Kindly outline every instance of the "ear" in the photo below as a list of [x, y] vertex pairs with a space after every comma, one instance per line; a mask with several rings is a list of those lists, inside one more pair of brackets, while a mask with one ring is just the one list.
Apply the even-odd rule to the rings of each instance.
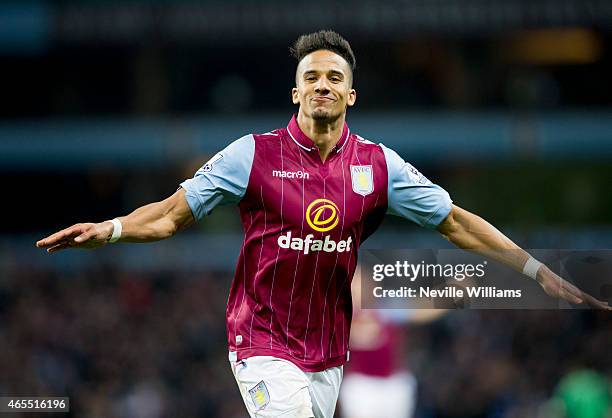
[[347, 104], [348, 106], [352, 106], [355, 104], [357, 96], [356, 91], [355, 89], [350, 89], [349, 92], [347, 100]]
[[294, 104], [299, 104], [299, 93], [297, 88], [295, 87], [293, 87], [291, 92], [293, 105]]

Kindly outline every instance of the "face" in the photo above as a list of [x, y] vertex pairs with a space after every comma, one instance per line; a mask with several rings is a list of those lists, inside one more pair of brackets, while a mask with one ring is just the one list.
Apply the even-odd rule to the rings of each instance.
[[356, 99], [356, 93], [352, 86], [352, 74], [348, 63], [340, 56], [328, 50], [320, 50], [310, 53], [301, 60], [296, 71], [296, 87], [292, 89], [292, 103], [300, 105], [300, 112], [306, 116], [319, 121], [335, 121], [346, 112], [347, 106], [352, 106]]

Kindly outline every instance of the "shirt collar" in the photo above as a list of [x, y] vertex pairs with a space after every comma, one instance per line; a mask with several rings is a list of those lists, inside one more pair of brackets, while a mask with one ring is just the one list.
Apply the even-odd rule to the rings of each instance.
[[[310, 151], [318, 150], [317, 146], [314, 143], [300, 128], [297, 122], [297, 116], [298, 115], [294, 114], [287, 127], [290, 136], [294, 141], [298, 145], [305, 150]], [[345, 121], [343, 128], [342, 133], [339, 140], [336, 144], [331, 150], [337, 152], [341, 151], [344, 146], [345, 145], [350, 134], [350, 131], [346, 122]]]

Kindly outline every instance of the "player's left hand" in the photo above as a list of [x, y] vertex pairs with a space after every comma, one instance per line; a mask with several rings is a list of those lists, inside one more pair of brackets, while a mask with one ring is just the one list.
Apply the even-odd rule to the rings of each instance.
[[612, 310], [612, 309], [607, 302], [599, 300], [581, 290], [556, 274], [544, 265], [539, 270], [537, 276], [537, 280], [544, 290], [549, 296], [566, 300], [574, 304], [580, 304], [584, 303], [594, 309]]

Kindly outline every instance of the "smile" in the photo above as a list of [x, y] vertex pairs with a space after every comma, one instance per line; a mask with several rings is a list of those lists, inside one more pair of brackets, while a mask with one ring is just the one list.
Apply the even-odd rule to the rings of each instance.
[[333, 99], [328, 97], [318, 96], [319, 97], [314, 97], [312, 100], [316, 102], [329, 102], [333, 101]]

